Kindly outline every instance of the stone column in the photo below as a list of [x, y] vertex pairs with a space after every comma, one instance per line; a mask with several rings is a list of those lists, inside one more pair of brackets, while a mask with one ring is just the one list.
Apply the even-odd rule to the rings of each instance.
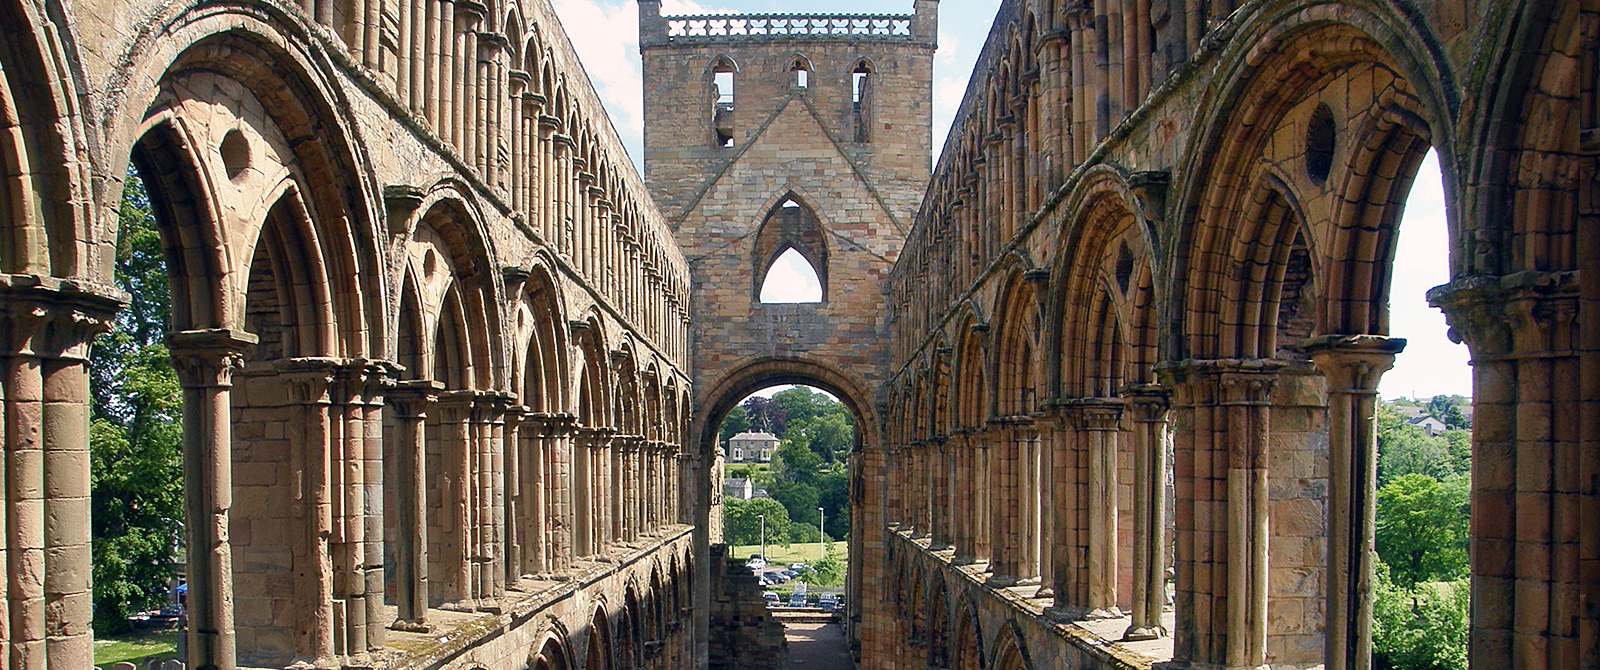
[[1328, 670], [1370, 670], [1372, 666], [1372, 636], [1377, 446], [1375, 416], [1379, 380], [1405, 345], [1405, 340], [1371, 335], [1333, 335], [1318, 338], [1304, 347], [1328, 381], [1329, 466], [1329, 556], [1326, 620], [1326, 666]]
[[439, 585], [440, 600], [454, 609], [470, 608], [474, 594], [472, 534], [476, 509], [473, 503], [472, 457], [474, 450], [471, 427], [473, 391], [446, 391], [441, 393], [437, 405], [440, 472], [429, 476], [439, 492], [439, 506], [431, 512], [437, 516], [433, 522], [441, 536], [437, 543], [440, 555], [429, 555], [434, 567], [430, 569], [430, 579]]
[[964, 428], [957, 430], [954, 436], [954, 468], [951, 474], [953, 485], [951, 506], [953, 518], [952, 529], [955, 551], [953, 562], [958, 565], [969, 565], [977, 561], [974, 527], [974, 511], [971, 506], [975, 497], [971, 487], [974, 463], [974, 449], [971, 431]]
[[551, 548], [549, 543], [547, 518], [550, 511], [548, 491], [549, 465], [548, 457], [552, 417], [544, 412], [522, 415], [519, 432], [523, 445], [523, 456], [517, 483], [520, 493], [519, 510], [522, 516], [519, 533], [523, 547], [521, 570], [523, 574], [543, 574], [550, 571]]
[[470, 487], [469, 506], [472, 510], [470, 530], [470, 559], [475, 607], [492, 609], [494, 604], [482, 601], [500, 598], [504, 594], [505, 574], [500, 551], [504, 526], [503, 433], [503, 416], [511, 401], [511, 395], [495, 392], [475, 392], [472, 399], [471, 457], [468, 462]]
[[546, 488], [548, 507], [546, 513], [548, 538], [547, 544], [550, 548], [549, 568], [553, 571], [568, 569], [577, 553], [579, 545], [578, 526], [574, 504], [575, 493], [574, 486], [578, 478], [575, 472], [575, 438], [578, 423], [572, 414], [557, 414], [552, 416], [548, 426], [546, 446], [548, 462]]
[[[1594, 667], [1600, 660], [1600, 616], [1593, 607], [1600, 597], [1595, 574], [1600, 561], [1600, 415], [1596, 408], [1595, 380], [1600, 379], [1600, 330], [1592, 317], [1600, 292], [1592, 271], [1600, 257], [1592, 231], [1577, 236], [1580, 270], [1560, 272], [1527, 271], [1500, 277], [1469, 276], [1429, 291], [1430, 302], [1445, 311], [1453, 337], [1471, 348], [1474, 388], [1471, 524], [1472, 628], [1470, 643], [1474, 667]], [[1597, 205], [1592, 193], [1583, 194], [1581, 220], [1591, 220]], [[1576, 183], [1594, 184], [1591, 158]], [[1536, 217], [1547, 214], [1530, 207], [1523, 216]], [[1518, 222], [1536, 229], [1553, 224]]]
[[930, 550], [937, 551], [948, 549], [952, 546], [950, 498], [951, 481], [954, 470], [950, 462], [949, 436], [938, 435], [929, 439], [928, 446], [930, 460], [929, 477], [930, 488], [928, 495], [931, 507]]
[[997, 522], [993, 510], [993, 504], [998, 492], [992, 484], [994, 470], [992, 442], [998, 437], [998, 433], [993, 426], [983, 426], [973, 434], [976, 443], [973, 455], [973, 469], [970, 477], [972, 500], [973, 539], [975, 562], [992, 562], [996, 548], [993, 542], [992, 528]]
[[1118, 491], [1122, 404], [1119, 399], [1091, 398], [1074, 402], [1077, 427], [1087, 448], [1088, 588], [1088, 616], [1095, 619], [1116, 618], [1122, 615], [1117, 603], [1117, 585], [1119, 572]]
[[348, 648], [344, 623], [349, 617], [344, 598], [335, 601], [334, 530], [336, 475], [345, 455], [334, 451], [331, 385], [342, 363], [338, 359], [314, 357], [275, 361], [279, 376], [289, 391], [289, 420], [285, 430], [290, 446], [290, 465], [294, 484], [292, 517], [302, 526], [290, 534], [294, 571], [294, 622], [300, 633], [296, 646], [297, 654], [320, 662], [341, 654]]
[[332, 403], [330, 428], [333, 435], [331, 456], [338, 466], [330, 469], [336, 485], [331, 494], [334, 509], [331, 542], [336, 613], [341, 601], [345, 610], [343, 630], [347, 646], [340, 653], [354, 655], [381, 648], [384, 628], [379, 622], [383, 606], [382, 429], [381, 412], [383, 387], [392, 379], [394, 365], [384, 362], [361, 359], [346, 362], [337, 368], [330, 391]]
[[1008, 419], [991, 419], [991, 468], [989, 482], [991, 497], [987, 512], [990, 519], [990, 575], [987, 581], [991, 586], [1007, 587], [1016, 585], [1022, 577], [1022, 565], [1025, 558], [1019, 530], [1021, 526], [1018, 482], [1020, 456], [1016, 425]]
[[184, 391], [184, 450], [186, 566], [189, 591], [186, 603], [188, 622], [187, 646], [189, 667], [229, 670], [237, 666], [233, 609], [232, 552], [228, 538], [229, 514], [232, 504], [232, 424], [230, 395], [233, 371], [243, 365], [243, 354], [258, 341], [254, 335], [240, 331], [219, 329], [174, 332], [167, 339], [174, 367]]
[[570, 498], [574, 520], [573, 531], [573, 558], [586, 557], [595, 553], [594, 530], [597, 521], [594, 517], [595, 506], [592, 491], [593, 476], [591, 472], [591, 466], [594, 454], [593, 444], [597, 438], [593, 429], [578, 428], [572, 439], [573, 466], [571, 479], [572, 483]]
[[521, 405], [510, 405], [504, 412], [504, 444], [502, 485], [504, 490], [503, 523], [504, 540], [503, 547], [505, 587], [518, 586], [529, 562], [525, 555], [535, 553], [531, 546], [533, 536], [528, 534], [526, 521], [528, 504], [532, 497], [523, 483], [533, 471], [522, 431], [527, 409]]
[[1054, 599], [1047, 613], [1054, 620], [1069, 621], [1081, 618], [1086, 611], [1088, 546], [1084, 539], [1087, 525], [1085, 465], [1087, 458], [1076, 412], [1068, 402], [1056, 400], [1048, 404], [1048, 426], [1050, 439], [1051, 483], [1051, 564], [1045, 585], [1050, 588], [1048, 595]]
[[400, 367], [389, 361], [366, 361], [364, 376], [364, 400], [361, 423], [364, 429], [363, 446], [364, 469], [366, 474], [364, 500], [364, 538], [365, 554], [364, 563], [367, 646], [369, 650], [382, 649], [386, 642], [386, 627], [382, 624], [385, 614], [384, 505], [385, 472], [384, 421], [383, 417], [384, 395], [393, 386], [400, 371]]
[[[1040, 554], [1039, 559], [1040, 585], [1033, 597], [1037, 599], [1056, 599], [1059, 575], [1062, 571], [1060, 564], [1070, 552], [1062, 546], [1058, 537], [1060, 531], [1062, 484], [1057, 451], [1061, 445], [1060, 423], [1053, 405], [1047, 405], [1046, 410], [1038, 415], [1034, 421], [1038, 455], [1039, 481], [1039, 522]], [[1056, 603], [1052, 602], [1046, 614], [1051, 614]]]
[[1016, 429], [1018, 464], [1018, 513], [1021, 526], [1018, 533], [1022, 554], [1020, 584], [1041, 584], [1043, 547], [1048, 542], [1043, 538], [1041, 493], [1044, 489], [1044, 475], [1041, 468], [1039, 433], [1033, 417], [1018, 417]]
[[1230, 669], [1256, 668], [1265, 662], [1268, 626], [1269, 525], [1268, 472], [1272, 394], [1284, 363], [1270, 359], [1189, 360], [1160, 368], [1176, 394], [1176, 513], [1178, 589], [1175, 598], [1178, 619], [1174, 659], [1180, 663], [1218, 666]]
[[1130, 435], [1134, 454], [1134, 471], [1133, 594], [1130, 626], [1123, 635], [1125, 640], [1147, 640], [1168, 634], [1161, 619], [1166, 602], [1167, 506], [1167, 490], [1171, 465], [1167, 458], [1167, 418], [1170, 392], [1156, 385], [1132, 385], [1121, 390], [1133, 427]]
[[397, 631], [427, 632], [431, 630], [427, 620], [429, 598], [427, 545], [428, 528], [426, 506], [426, 445], [425, 422], [444, 385], [431, 381], [406, 381], [389, 390], [386, 399], [396, 416], [398, 445], [392, 450], [396, 508], [397, 545], [394, 550], [397, 588], [397, 619], [392, 625]]
[[0, 653], [6, 668], [89, 667], [92, 663], [91, 527], [89, 438], [91, 403], [87, 362], [93, 340], [112, 326], [112, 316], [126, 299], [106, 288], [32, 276], [0, 275], [0, 344], [6, 372], [0, 382], [4, 410], [0, 423], [5, 439], [4, 458], [0, 460], [0, 479], [5, 485], [3, 520], [5, 538], [0, 547], [0, 561], [7, 570], [6, 596], [0, 599]]

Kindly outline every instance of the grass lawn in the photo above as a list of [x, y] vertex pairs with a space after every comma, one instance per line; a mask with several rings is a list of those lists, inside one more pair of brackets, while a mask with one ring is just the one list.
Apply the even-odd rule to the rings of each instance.
[[[811, 563], [821, 558], [821, 543], [793, 543], [789, 547], [768, 543], [766, 553], [769, 563], [787, 565], [793, 563]], [[731, 546], [731, 557], [745, 559], [760, 554], [760, 545]], [[848, 563], [848, 543], [839, 541], [834, 541], [828, 553], [842, 562]]]
[[151, 657], [165, 657], [175, 653], [178, 630], [152, 630], [150, 631], [137, 631], [123, 635], [112, 637], [96, 638], [94, 642], [94, 663], [98, 666], [108, 666], [113, 663], [125, 661], [142, 666], [144, 661]]

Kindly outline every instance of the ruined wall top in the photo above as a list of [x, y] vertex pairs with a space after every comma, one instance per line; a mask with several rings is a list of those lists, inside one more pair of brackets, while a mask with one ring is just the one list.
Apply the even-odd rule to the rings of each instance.
[[937, 38], [937, 0], [916, 0], [914, 14], [825, 14], [793, 13], [721, 14], [661, 16], [659, 0], [639, 0], [640, 42], [642, 47], [677, 45], [768, 41], [787, 42], [825, 40], [902, 42], [934, 46]]

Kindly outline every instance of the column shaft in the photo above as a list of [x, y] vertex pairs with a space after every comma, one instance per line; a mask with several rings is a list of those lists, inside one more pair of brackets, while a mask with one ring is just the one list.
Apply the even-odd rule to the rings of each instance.
[[232, 504], [232, 444], [230, 395], [233, 371], [243, 364], [243, 352], [255, 344], [256, 338], [248, 333], [224, 330], [196, 330], [169, 334], [168, 344], [184, 394], [183, 436], [188, 595], [185, 603], [189, 623], [187, 641], [189, 667], [231, 670], [237, 666], [233, 606], [232, 553], [228, 538], [229, 514]]

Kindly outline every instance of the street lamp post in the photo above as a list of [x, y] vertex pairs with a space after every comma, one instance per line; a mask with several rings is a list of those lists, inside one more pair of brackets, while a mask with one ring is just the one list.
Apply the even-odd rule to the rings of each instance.
[[819, 559], [826, 557], [826, 547], [827, 543], [826, 539], [825, 522], [825, 511], [823, 507], [818, 508], [820, 518], [819, 525], [819, 531], [821, 542], [821, 547]]
[[758, 515], [761, 522], [761, 557], [764, 562], [766, 560], [765, 549], [765, 515]]

